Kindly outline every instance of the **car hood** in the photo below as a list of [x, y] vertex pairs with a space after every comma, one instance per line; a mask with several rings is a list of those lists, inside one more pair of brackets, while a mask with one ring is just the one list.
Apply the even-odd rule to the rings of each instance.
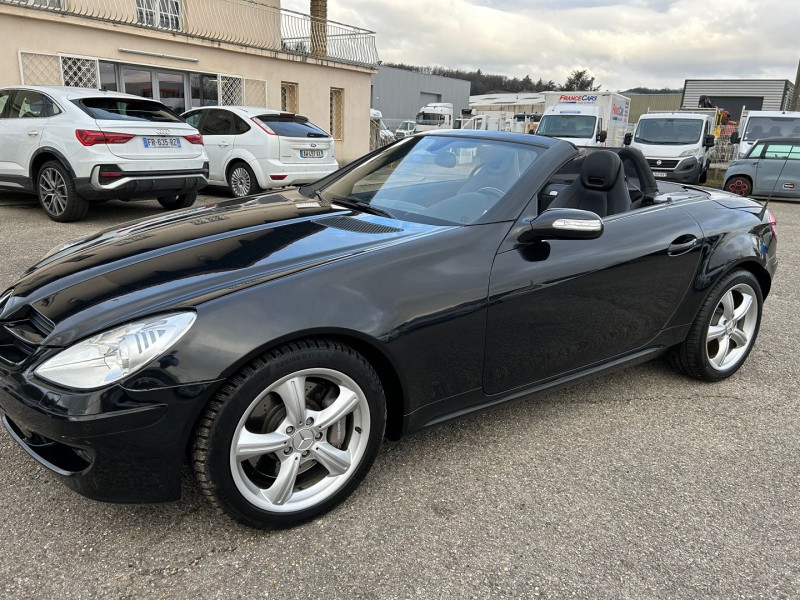
[[450, 228], [389, 219], [346, 209], [327, 206], [292, 191], [218, 203], [131, 223], [82, 238], [54, 251], [28, 270], [13, 289], [13, 295], [0, 310], [0, 321], [24, 316], [33, 308], [56, 326], [44, 339], [44, 344], [59, 345], [72, 341], [77, 330], [84, 335], [142, 315], [195, 305], [243, 288]]

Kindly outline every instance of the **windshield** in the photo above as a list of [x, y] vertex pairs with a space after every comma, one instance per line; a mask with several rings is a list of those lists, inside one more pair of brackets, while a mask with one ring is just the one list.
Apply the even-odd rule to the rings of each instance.
[[366, 208], [379, 209], [399, 219], [432, 224], [468, 224], [474, 222], [495, 206], [543, 150], [532, 146], [482, 139], [427, 136], [419, 138], [407, 138], [370, 159], [321, 190], [326, 199], [344, 206], [361, 204]]
[[536, 134], [550, 137], [569, 138], [592, 138], [594, 134], [596, 117], [583, 115], [565, 115], [548, 115], [543, 117], [540, 122]]
[[181, 118], [164, 105], [153, 100], [106, 97], [86, 98], [74, 101], [95, 119], [104, 120], [168, 122], [182, 122]]
[[273, 131], [277, 136], [296, 137], [330, 137], [330, 135], [312, 123], [307, 118], [300, 116], [294, 116], [267, 114], [255, 117], [262, 123]]
[[405, 121], [400, 125], [399, 129], [405, 131], [409, 131], [414, 129], [415, 125], [415, 123], [409, 121]]
[[637, 126], [634, 141], [642, 144], [679, 145], [693, 144], [699, 142], [703, 127], [703, 119], [650, 118], [640, 120]]
[[792, 117], [750, 117], [747, 122], [746, 130], [743, 139], [746, 141], [754, 141], [758, 139], [771, 138], [777, 138], [800, 137], [800, 118]]
[[438, 126], [444, 122], [445, 118], [443, 114], [434, 113], [420, 112], [416, 117], [416, 124], [421, 125], [434, 125]]

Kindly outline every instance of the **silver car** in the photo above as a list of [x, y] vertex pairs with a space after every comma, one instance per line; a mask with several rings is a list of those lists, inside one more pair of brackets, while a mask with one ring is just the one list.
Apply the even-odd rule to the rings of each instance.
[[758, 139], [743, 158], [732, 161], [725, 175], [723, 188], [727, 191], [743, 196], [790, 198], [800, 198], [800, 138]]

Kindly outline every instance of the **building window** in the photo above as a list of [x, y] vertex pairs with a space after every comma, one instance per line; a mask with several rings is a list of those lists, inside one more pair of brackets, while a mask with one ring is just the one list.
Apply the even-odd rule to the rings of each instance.
[[330, 88], [330, 132], [335, 140], [342, 140], [344, 127], [344, 90], [339, 88]]
[[208, 74], [190, 73], [191, 107], [207, 106], [211, 106], [219, 104], [218, 97], [219, 86], [217, 76]]
[[281, 82], [281, 110], [286, 112], [297, 113], [299, 110], [298, 95], [298, 84], [289, 82]]
[[5, 3], [31, 6], [45, 9], [56, 10], [63, 10], [63, 0], [0, 0], [1, 2]]
[[137, 20], [138, 24], [150, 27], [154, 27], [174, 31], [182, 31], [182, 11], [181, 0], [136, 0], [137, 14]]

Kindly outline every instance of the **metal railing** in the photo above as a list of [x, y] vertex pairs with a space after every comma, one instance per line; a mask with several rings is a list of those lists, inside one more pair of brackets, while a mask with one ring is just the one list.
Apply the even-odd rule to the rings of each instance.
[[271, 6], [255, 0], [0, 0], [0, 5], [9, 4], [36, 10], [69, 14], [91, 19], [143, 28], [212, 41], [228, 43], [251, 48], [278, 51], [373, 68], [379, 63], [374, 32], [333, 21], [320, 20], [305, 14]]

